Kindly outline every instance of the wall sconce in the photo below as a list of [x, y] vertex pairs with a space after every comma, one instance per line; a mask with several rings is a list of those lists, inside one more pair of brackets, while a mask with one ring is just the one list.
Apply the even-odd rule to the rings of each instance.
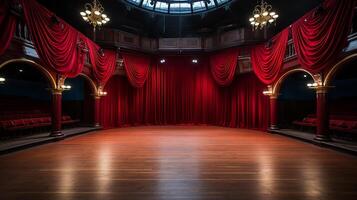
[[263, 95], [268, 96], [272, 95], [272, 91], [270, 90], [264, 90], [263, 93]]
[[6, 80], [5, 78], [1, 77], [0, 78], [0, 84], [4, 84]]
[[108, 93], [104, 91], [100, 91], [99, 94], [99, 96], [106, 96], [107, 94]]
[[69, 85], [63, 85], [60, 87], [64, 90], [70, 90], [71, 88], [71, 86]]
[[164, 58], [160, 60], [161, 65], [162, 64], [166, 62], [166, 60]]
[[192, 59], [192, 63], [197, 64], [198, 63], [198, 59]]
[[318, 84], [319, 83], [313, 82], [315, 83], [309, 83], [308, 82], [307, 87], [313, 89], [317, 88]]

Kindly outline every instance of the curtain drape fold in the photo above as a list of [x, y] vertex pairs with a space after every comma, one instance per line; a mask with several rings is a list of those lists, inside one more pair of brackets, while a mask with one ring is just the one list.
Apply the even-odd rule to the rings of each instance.
[[252, 65], [254, 72], [261, 81], [265, 84], [271, 84], [277, 79], [280, 74], [282, 68], [288, 39], [289, 35], [289, 29], [285, 29], [278, 34], [265, 44], [258, 45], [254, 47], [252, 47], [251, 52], [251, 59]]
[[83, 70], [85, 54], [79, 44], [84, 42], [84, 36], [78, 33], [78, 31], [56, 16], [51, 12], [42, 6], [35, 0], [22, 0], [25, 20], [30, 31], [33, 43], [38, 54], [44, 64], [60, 74], [69, 77], [75, 77]]
[[212, 75], [217, 83], [218, 84], [222, 86], [226, 86], [230, 84], [233, 81], [238, 61], [239, 52], [238, 48], [231, 48], [233, 49], [229, 49], [217, 52], [214, 53], [209, 56], [211, 71]]
[[87, 38], [86, 42], [89, 52], [89, 56], [93, 69], [93, 74], [95, 78], [98, 82], [99, 84], [104, 85], [110, 77], [111, 77], [115, 70], [117, 58], [117, 54], [116, 51], [112, 50], [101, 49], [97, 44], [92, 41], [88, 39]]
[[292, 33], [295, 49], [297, 53], [299, 62], [303, 68], [313, 73], [318, 72], [327, 67], [332, 66], [347, 43], [347, 37], [350, 32], [351, 22], [354, 12], [354, 7], [357, 1], [351, 0], [325, 0], [323, 4], [305, 15], [292, 25]]
[[16, 29], [16, 17], [10, 13], [9, 1], [5, 0], [0, 0], [0, 31], [1, 29], [0, 38], [0, 55], [2, 55], [7, 49], [8, 48], [13, 37]]
[[125, 52], [121, 53], [124, 63], [124, 67], [126, 71], [127, 76], [130, 82], [134, 87], [139, 88], [143, 87], [144, 84], [148, 77], [151, 60], [149, 56], [141, 54], [127, 53]]

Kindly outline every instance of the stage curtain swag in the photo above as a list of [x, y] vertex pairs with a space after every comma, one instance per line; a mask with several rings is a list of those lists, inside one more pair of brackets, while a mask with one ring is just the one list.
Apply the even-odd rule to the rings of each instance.
[[311, 11], [292, 25], [292, 33], [294, 45], [298, 56], [298, 59], [303, 68], [314, 73], [318, 72], [327, 67], [332, 66], [347, 43], [347, 37], [350, 32], [352, 19], [354, 13], [355, 1], [353, 0], [325, 0], [322, 5]]
[[236, 48], [232, 48], [230, 49], [224, 50], [217, 52], [214, 53], [209, 56], [211, 71], [212, 75], [217, 83], [218, 84], [222, 86], [226, 86], [230, 84], [233, 81], [236, 70], [237, 62], [238, 62], [239, 50]]
[[283, 64], [289, 33], [289, 29], [284, 29], [284, 30], [271, 39], [271, 40], [264, 44], [259, 45], [252, 47], [251, 52], [251, 59], [252, 65], [254, 72], [259, 79], [265, 84], [271, 84], [277, 79], [280, 74]]
[[75, 77], [83, 70], [85, 54], [81, 45], [86, 38], [78, 32], [78, 31], [56, 16], [51, 12], [42, 6], [35, 0], [22, 0], [25, 20], [28, 26], [36, 50], [44, 65], [50, 67], [58, 73], [68, 77]]
[[111, 77], [115, 70], [117, 58], [117, 52], [113, 50], [101, 49], [97, 44], [92, 41], [88, 39], [87, 38], [86, 42], [89, 52], [90, 61], [92, 65], [93, 69], [93, 74], [97, 81], [102, 85], [104, 85], [110, 77]]
[[0, 0], [0, 31], [1, 29], [0, 36], [0, 55], [2, 55], [6, 50], [9, 46], [10, 44], [16, 29], [16, 17], [10, 13], [10, 4], [9, 6], [10, 1], [6, 0]]
[[126, 71], [127, 76], [132, 86], [139, 88], [143, 86], [148, 77], [151, 62], [151, 58], [149, 56], [137, 53], [130, 53], [122, 52], [121, 54], [123, 58], [124, 63], [124, 67]]

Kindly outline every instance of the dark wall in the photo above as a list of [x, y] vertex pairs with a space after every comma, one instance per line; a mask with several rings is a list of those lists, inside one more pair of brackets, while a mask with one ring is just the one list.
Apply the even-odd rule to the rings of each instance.
[[332, 84], [335, 87], [331, 89], [329, 93], [330, 107], [330, 112], [333, 114], [338, 114], [357, 115], [357, 77], [354, 79], [347, 79], [343, 80], [339, 79], [340, 80], [334, 80]]
[[292, 122], [296, 120], [299, 120], [305, 117], [306, 115], [315, 113], [315, 107], [316, 103], [315, 92], [313, 89], [309, 89], [307, 86], [308, 83], [312, 83], [313, 81], [311, 77], [305, 73], [304, 72], [293, 74], [284, 81], [281, 88], [279, 97], [278, 102], [278, 120], [280, 128], [291, 128]]
[[63, 92], [63, 113], [67, 115], [69, 115], [74, 119], [80, 119], [83, 124], [88, 124], [92, 122], [93, 120], [92, 112], [93, 108], [92, 109], [93, 98], [91, 95], [92, 92], [88, 83], [84, 78], [80, 77], [75, 77], [77, 78], [67, 79], [65, 84], [71, 86], [71, 90]]
[[24, 97], [28, 97], [32, 99], [44, 101], [49, 101], [51, 96], [50, 95], [50, 91], [46, 84], [40, 82], [36, 82], [20, 80], [11, 79], [7, 79], [5, 83], [4, 84], [0, 84], [0, 95], [3, 96], [11, 96]]

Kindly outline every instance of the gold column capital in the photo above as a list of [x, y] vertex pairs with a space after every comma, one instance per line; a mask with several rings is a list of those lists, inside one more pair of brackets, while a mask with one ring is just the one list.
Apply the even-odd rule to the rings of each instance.
[[322, 86], [317, 86], [315, 89], [317, 94], [324, 94], [328, 93], [328, 90], [332, 87]]
[[269, 98], [272, 99], [277, 99], [278, 97], [278, 95], [274, 94], [269, 95]]
[[63, 89], [61, 88], [53, 88], [55, 89], [51, 89], [52, 94], [55, 95], [62, 95]]

